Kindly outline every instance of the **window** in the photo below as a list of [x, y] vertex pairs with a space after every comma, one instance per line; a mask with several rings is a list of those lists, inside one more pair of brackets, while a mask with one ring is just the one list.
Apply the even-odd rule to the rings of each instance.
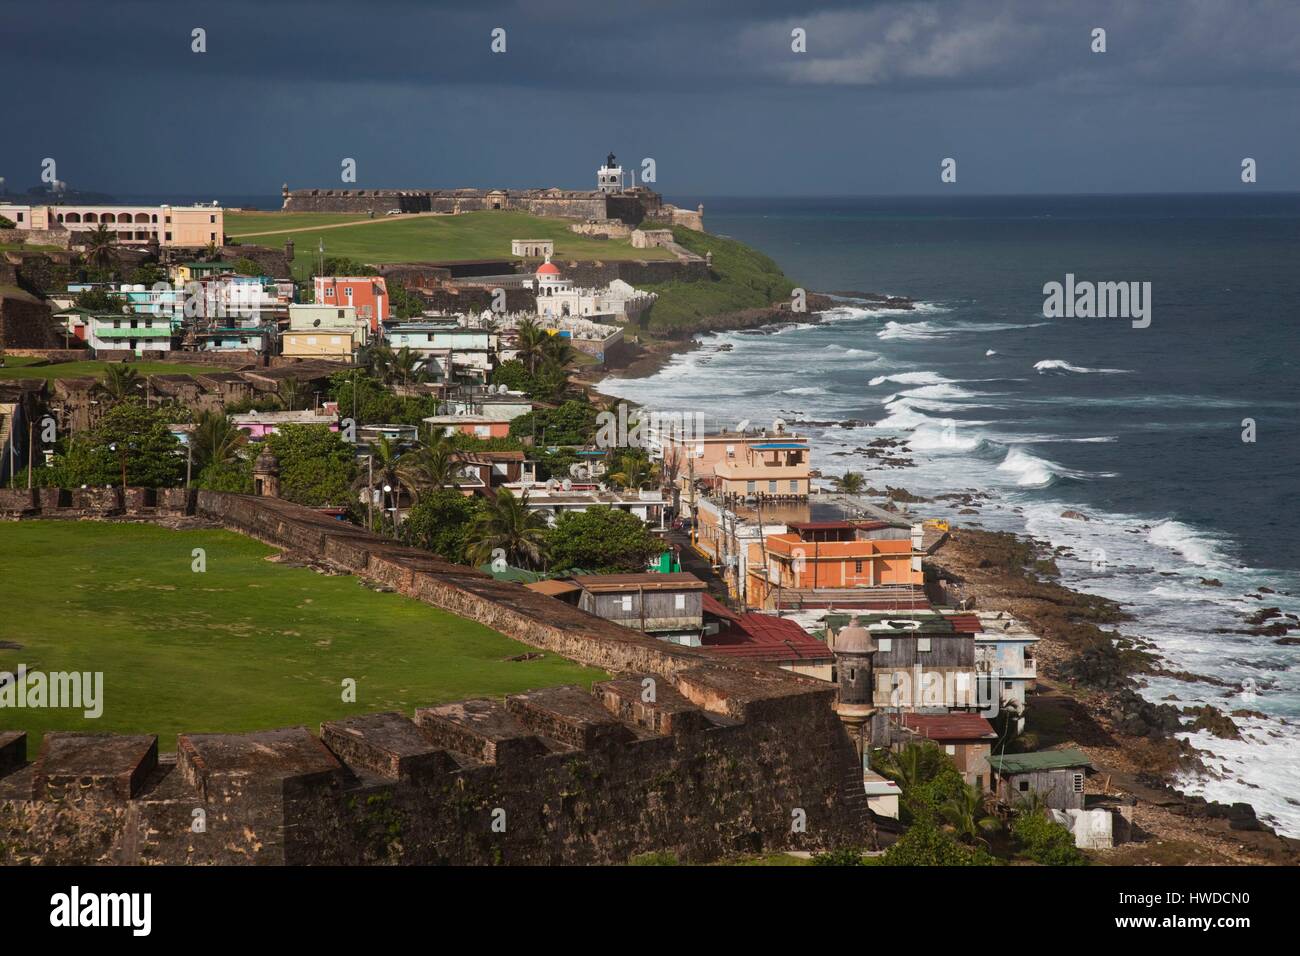
[[210, 233], [210, 240], [214, 242], [215, 242], [217, 238], [216, 233]]
[[949, 755], [956, 755], [956, 749], [955, 745], [951, 744], [947, 744], [945, 747], [945, 752]]
[[166, 232], [165, 235], [165, 239], [166, 241], [170, 241], [172, 240], [172, 236], [171, 232]]
[[756, 481], [752, 480], [747, 481], [747, 492], [753, 494], [756, 490]]
[[686, 605], [685, 600], [685, 594], [677, 594], [675, 597], [675, 608], [678, 610], [684, 610]]
[[855, 566], [854, 568], [855, 574], [861, 574], [863, 570], [863, 560], [855, 560]]
[[309, 336], [307, 339], [307, 344], [313, 346], [317, 344], [317, 340], [315, 336]]
[[341, 319], [344, 318], [346, 314], [344, 309], [339, 309], [338, 312], [337, 317]]
[[632, 595], [623, 595], [621, 599], [622, 610], [630, 612], [632, 609]]
[[892, 651], [892, 638], [878, 638], [876, 642], [879, 651], [887, 652]]
[[768, 494], [777, 494], [777, 483], [774, 479], [768, 482]]
[[1029, 791], [1029, 782], [1026, 780], [1022, 780], [1018, 782], [1018, 791], [1024, 793]]
[[1072, 786], [1073, 792], [1078, 793], [1082, 793], [1083, 791], [1084, 773], [1074, 773], [1073, 775]]
[[1004, 681], [1004, 690], [1013, 690], [1013, 681]]
[[977, 790], [982, 791], [984, 790], [984, 779], [982, 775], [976, 775], [975, 780], [975, 786]]
[[735, 445], [726, 445], [726, 451], [727, 457], [734, 457], [735, 451]]
[[325, 291], [325, 297], [334, 297], [334, 291], [332, 287], [327, 287]]
[[926, 637], [917, 639], [917, 652], [927, 652], [931, 651], [931, 638]]
[[789, 485], [789, 490], [791, 494], [797, 494], [799, 490], [799, 484], [798, 480], [790, 480]]
[[337, 345], [341, 344], [341, 336], [331, 336], [331, 345]]
[[[490, 437], [490, 426], [482, 425], [474, 425], [475, 436], [485, 438]], [[630, 598], [625, 598], [625, 601], [630, 601]]]
[[17, 222], [24, 222], [24, 213], [18, 211], [17, 216]]

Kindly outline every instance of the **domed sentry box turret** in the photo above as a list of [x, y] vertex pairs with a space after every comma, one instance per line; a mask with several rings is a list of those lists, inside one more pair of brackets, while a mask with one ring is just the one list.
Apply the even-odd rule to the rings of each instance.
[[833, 651], [836, 665], [839, 695], [836, 705], [836, 712], [848, 731], [860, 755], [871, 746], [870, 733], [871, 718], [874, 713], [874, 656], [877, 649], [875, 641], [868, 629], [855, 624], [849, 624], [835, 635]]
[[278, 458], [267, 449], [259, 454], [254, 462], [253, 471], [254, 489], [257, 496], [279, 497], [279, 469]]

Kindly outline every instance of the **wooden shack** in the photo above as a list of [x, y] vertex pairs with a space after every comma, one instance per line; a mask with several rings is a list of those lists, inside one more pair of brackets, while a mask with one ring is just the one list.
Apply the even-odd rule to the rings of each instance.
[[988, 761], [996, 782], [997, 802], [1012, 808], [1029, 798], [1031, 794], [1040, 794], [1046, 808], [1059, 810], [1084, 809], [1084, 782], [1087, 773], [1093, 769], [1088, 757], [1080, 751], [1067, 749], [989, 756]]

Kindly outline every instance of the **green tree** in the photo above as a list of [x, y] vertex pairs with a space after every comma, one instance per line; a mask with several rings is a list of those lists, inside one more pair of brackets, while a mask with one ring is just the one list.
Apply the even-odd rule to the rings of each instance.
[[543, 357], [545, 342], [550, 336], [535, 320], [527, 318], [520, 321], [517, 328], [516, 341], [517, 354], [530, 375], [536, 374], [538, 366]]
[[407, 452], [403, 456], [397, 470], [406, 487], [417, 500], [430, 491], [439, 491], [452, 482], [455, 472], [455, 449], [451, 440], [445, 435], [438, 435], [431, 441]]
[[312, 507], [351, 505], [355, 502], [351, 490], [357, 471], [352, 447], [326, 425], [285, 425], [265, 439], [265, 443], [279, 461], [280, 475], [280, 496], [287, 500]]
[[663, 545], [640, 519], [627, 511], [605, 507], [595, 507], [584, 511], [562, 513], [546, 537], [554, 570], [580, 569], [603, 573], [644, 571], [651, 557], [664, 551]]
[[469, 555], [473, 563], [478, 564], [494, 559], [500, 553], [509, 564], [519, 567], [538, 568], [542, 566], [547, 556], [547, 521], [541, 514], [527, 507], [527, 492], [517, 498], [509, 489], [501, 488], [495, 497], [487, 501], [482, 511], [476, 515], [470, 527], [470, 540]]
[[113, 402], [120, 402], [138, 395], [139, 378], [138, 373], [128, 365], [123, 363], [116, 363], [106, 367], [101, 383], [104, 390]]
[[886, 851], [882, 859], [883, 864], [889, 866], [959, 866], [992, 865], [997, 861], [981, 847], [965, 846], [930, 820], [921, 820], [914, 823], [900, 839]]
[[116, 235], [103, 222], [94, 230], [79, 233], [79, 239], [83, 246], [82, 256], [85, 262], [99, 270], [110, 270], [117, 264]]
[[262, 267], [254, 260], [247, 257], [241, 257], [234, 262], [234, 270], [237, 274], [245, 276], [260, 276], [262, 273]]
[[76, 294], [74, 298], [74, 305], [95, 312], [121, 312], [122, 303], [120, 298], [103, 290], [93, 289], [86, 289]]
[[179, 442], [169, 429], [169, 415], [162, 409], [146, 407], [141, 401], [130, 399], [112, 405], [93, 428], [74, 437], [65, 456], [56, 456], [52, 470], [57, 481], [49, 481], [69, 488], [84, 485], [121, 485], [124, 465], [127, 485], [150, 487], [174, 486], [183, 478], [184, 460]]
[[7, 217], [0, 215], [0, 229], [12, 229], [16, 228], [16, 223]]
[[211, 490], [251, 495], [254, 491], [252, 472], [252, 458], [238, 459], [226, 462], [214, 462], [199, 472], [194, 482], [195, 487]]
[[482, 499], [463, 495], [452, 489], [438, 489], [422, 497], [406, 514], [401, 526], [401, 536], [406, 543], [432, 551], [450, 561], [463, 563], [469, 560], [468, 550], [471, 539], [471, 527], [483, 509]]
[[861, 494], [866, 486], [864, 477], [860, 472], [848, 471], [843, 475], [833, 479], [836, 490], [843, 494], [852, 495]]
[[983, 834], [995, 832], [1001, 828], [1001, 824], [996, 817], [986, 812], [986, 798], [975, 787], [964, 785], [949, 797], [938, 807], [940, 817], [954, 828], [959, 838], [968, 843], [988, 843]]
[[1024, 808], [1017, 815], [1012, 825], [1012, 833], [1023, 853], [1030, 859], [1043, 865], [1054, 866], [1078, 866], [1087, 864], [1087, 859], [1074, 843], [1074, 838], [1066, 827], [1050, 819], [1044, 812]]
[[534, 422], [538, 441], [550, 445], [571, 445], [582, 446], [592, 442], [596, 432], [597, 411], [590, 403], [571, 400], [554, 409], [538, 409], [512, 420], [510, 427], [510, 436], [517, 439], [530, 438], [534, 433]]
[[247, 433], [235, 427], [226, 415], [216, 410], [209, 410], [202, 412], [191, 437], [192, 469], [197, 473], [214, 465], [223, 466], [237, 461], [248, 440]]
[[510, 390], [531, 393], [535, 385], [535, 381], [524, 362], [516, 358], [501, 363], [494, 371], [492, 377], [492, 383], [498, 385], [506, 385]]
[[166, 273], [158, 264], [151, 262], [144, 262], [132, 270], [127, 281], [133, 284], [140, 284], [150, 287], [159, 282], [165, 281], [167, 277]]
[[640, 489], [654, 485], [658, 480], [661, 471], [658, 465], [650, 461], [648, 456], [643, 450], [635, 449], [621, 455], [618, 460], [618, 470], [609, 475], [610, 481], [625, 489]]

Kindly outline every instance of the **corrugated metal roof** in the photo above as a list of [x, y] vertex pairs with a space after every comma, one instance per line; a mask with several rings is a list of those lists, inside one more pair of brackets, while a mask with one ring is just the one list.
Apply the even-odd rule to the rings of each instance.
[[593, 592], [630, 590], [639, 588], [649, 590], [704, 590], [706, 585], [698, 577], [688, 572], [659, 573], [655, 572], [573, 576], [572, 580], [587, 590]]
[[703, 606], [703, 612], [734, 621], [739, 621], [742, 617], [728, 608], [706, 591], [702, 596]]
[[1021, 773], [1046, 770], [1092, 767], [1090, 760], [1082, 751], [1070, 749], [994, 756], [989, 756], [989, 763], [995, 773]]
[[929, 739], [938, 741], [951, 740], [965, 740], [996, 739], [997, 735], [989, 721], [977, 714], [955, 712], [944, 714], [929, 714], [905, 713], [902, 717], [904, 726]]
[[718, 634], [704, 636], [703, 643], [704, 648], [726, 655], [773, 662], [797, 660], [830, 660], [834, 656], [825, 644], [809, 634], [798, 624], [791, 620], [760, 613], [749, 613], [739, 616], [739, 620]]

